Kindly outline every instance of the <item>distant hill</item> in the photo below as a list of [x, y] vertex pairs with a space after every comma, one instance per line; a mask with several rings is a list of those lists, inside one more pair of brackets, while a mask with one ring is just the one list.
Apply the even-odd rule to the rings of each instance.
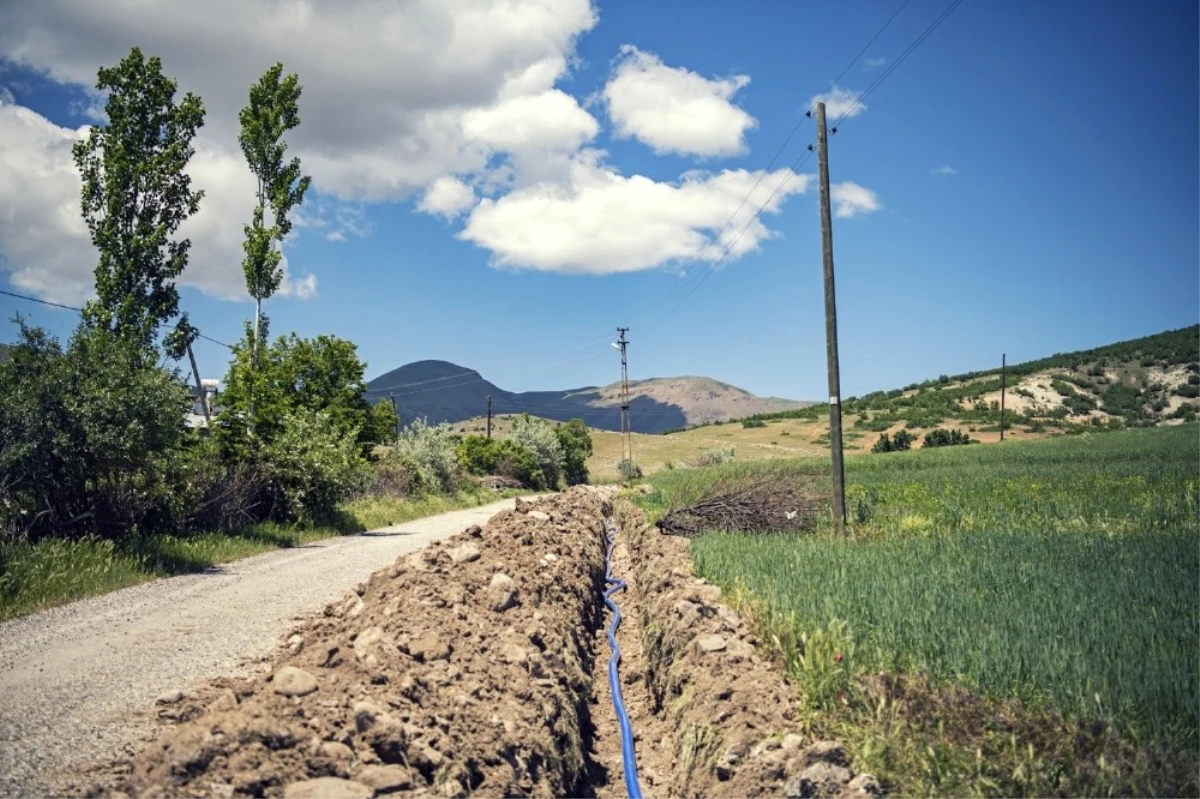
[[[373, 403], [394, 397], [403, 421], [424, 416], [430, 423], [457, 422], [484, 415], [489, 394], [495, 415], [528, 412], [533, 415], [558, 420], [581, 418], [590, 428], [620, 430], [619, 385], [591, 386], [562, 391], [509, 392], [495, 385], [475, 371], [446, 361], [426, 360], [403, 365], [368, 382], [367, 398]], [[749, 415], [802, 408], [812, 403], [759, 397], [739, 388], [707, 377], [688, 376], [630, 381], [631, 422], [634, 432], [651, 433]]]
[[12, 347], [10, 345], [0, 344], [0, 362], [6, 361], [9, 357], [9, 351]]
[[[1185, 423], [1200, 418], [1200, 324], [1078, 352], [1060, 353], [1032, 361], [1008, 365], [1005, 384], [1006, 425], [1026, 424], [1033, 430], [1048, 427], [1062, 428], [1142, 426]], [[950, 376], [946, 375], [900, 388], [843, 399], [843, 417], [854, 417], [853, 426], [868, 431], [884, 431], [901, 424], [911, 430], [930, 428], [949, 420], [976, 425], [980, 431], [998, 430], [1001, 387], [1001, 370], [995, 368]], [[759, 415], [763, 419], [797, 417], [819, 419], [828, 411], [825, 404], [804, 409]]]

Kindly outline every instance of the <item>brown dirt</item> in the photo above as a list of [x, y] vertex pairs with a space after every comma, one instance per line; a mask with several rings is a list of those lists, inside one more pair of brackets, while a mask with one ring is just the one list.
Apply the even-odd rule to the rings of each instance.
[[[581, 487], [500, 513], [488, 524], [396, 560], [318, 615], [302, 621], [259, 678], [216, 681], [189, 697], [154, 708], [164, 728], [158, 739], [84, 790], [89, 795], [130, 796], [585, 796], [624, 796], [620, 743], [606, 672], [610, 652], [603, 631], [609, 619], [598, 599], [604, 587], [603, 503], [612, 492]], [[750, 628], [718, 601], [719, 591], [692, 576], [685, 542], [642, 526], [639, 510], [617, 501], [622, 533], [614, 553], [614, 573], [629, 580], [629, 588], [616, 596], [625, 617], [620, 630], [622, 691], [633, 724], [642, 789], [646, 796], [864, 796], [876, 788], [870, 776], [853, 779], [839, 746], [793, 735], [795, 697], [776, 669], [756, 652]]]

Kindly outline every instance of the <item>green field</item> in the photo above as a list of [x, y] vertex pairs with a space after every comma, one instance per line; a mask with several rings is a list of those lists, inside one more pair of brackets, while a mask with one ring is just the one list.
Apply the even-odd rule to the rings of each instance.
[[[826, 528], [807, 536], [738, 536], [715, 532], [693, 542], [697, 571], [727, 588], [756, 618], [802, 686], [810, 724], [848, 740], [861, 765], [876, 771], [896, 791], [906, 794], [1195, 794], [1200, 721], [1200, 505], [1200, 438], [1194, 425], [982, 447], [958, 447], [856, 458], [846, 461], [851, 538], [835, 539]], [[691, 499], [722, 472], [659, 474], [647, 505], [653, 511]], [[881, 690], [867, 677], [881, 673], [915, 677], [889, 698], [903, 706], [883, 712]], [[802, 462], [790, 466], [804, 473], [820, 466]], [[946, 701], [964, 690], [972, 700]]]

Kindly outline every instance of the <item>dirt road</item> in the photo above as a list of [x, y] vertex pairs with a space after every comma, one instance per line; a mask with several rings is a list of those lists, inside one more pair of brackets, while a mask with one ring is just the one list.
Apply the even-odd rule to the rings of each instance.
[[203, 573], [160, 580], [0, 624], [0, 796], [42, 795], [64, 775], [84, 765], [135, 751], [135, 744], [152, 729], [149, 717], [136, 717], [160, 696], [207, 677], [251, 673], [258, 667], [255, 661], [276, 649], [280, 637], [295, 619], [317, 611], [398, 556], [481, 523], [514, 502], [507, 500], [358, 535], [342, 537], [252, 557]]

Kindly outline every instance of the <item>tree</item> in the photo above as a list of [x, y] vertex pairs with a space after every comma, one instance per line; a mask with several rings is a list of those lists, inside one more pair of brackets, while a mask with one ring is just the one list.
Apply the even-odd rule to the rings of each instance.
[[[285, 145], [283, 134], [299, 125], [298, 100], [302, 92], [296, 73], [282, 76], [283, 64], [275, 63], [250, 90], [249, 104], [238, 114], [241, 127], [239, 142], [251, 170], [257, 178], [257, 202], [251, 223], [245, 226], [244, 258], [243, 265], [248, 293], [255, 299], [254, 352], [258, 351], [262, 301], [275, 293], [282, 280], [280, 245], [293, 226], [287, 214], [301, 203], [312, 179], [301, 174], [299, 157], [284, 164]], [[269, 205], [273, 224], [267, 228], [265, 217]]]
[[[96, 89], [107, 92], [107, 126], [93, 127], [86, 138], [73, 145], [72, 155], [83, 180], [81, 199], [82, 212], [100, 257], [95, 273], [97, 298], [86, 305], [83, 318], [89, 327], [107, 330], [147, 351], [152, 350], [158, 327], [178, 315], [179, 297], [174, 281], [186, 267], [191, 240], [171, 238], [182, 222], [197, 212], [204, 191], [193, 191], [185, 168], [194, 152], [192, 142], [205, 117], [201, 99], [189, 92], [178, 105], [174, 100], [177, 83], [163, 74], [159, 57], [146, 58], [136, 46], [117, 66], [99, 69]], [[172, 355], [179, 356], [184, 336], [175, 336]]]
[[585, 423], [581, 419], [575, 418], [554, 429], [563, 453], [563, 474], [568, 485], [587, 484], [589, 476], [586, 462], [593, 450], [593, 443]]
[[371, 416], [369, 425], [371, 442], [377, 444], [388, 444], [396, 439], [399, 425], [399, 418], [390, 401], [379, 401], [371, 408]]
[[370, 404], [365, 398], [364, 366], [352, 342], [328, 335], [306, 340], [294, 334], [279, 338], [263, 352], [258, 369], [253, 368], [253, 332], [247, 329], [244, 339], [236, 345], [222, 398], [224, 409], [220, 417], [220, 433], [229, 459], [249, 456], [251, 447], [273, 441], [279, 433], [285, 415], [301, 410], [325, 413], [331, 425], [357, 443], [362, 453], [366, 455], [377, 441]]
[[543, 473], [546, 487], [557, 487], [564, 464], [564, 456], [563, 449], [553, 427], [544, 420], [535, 419], [526, 413], [514, 421], [511, 436], [512, 440], [526, 449], [532, 454], [537, 468]]

